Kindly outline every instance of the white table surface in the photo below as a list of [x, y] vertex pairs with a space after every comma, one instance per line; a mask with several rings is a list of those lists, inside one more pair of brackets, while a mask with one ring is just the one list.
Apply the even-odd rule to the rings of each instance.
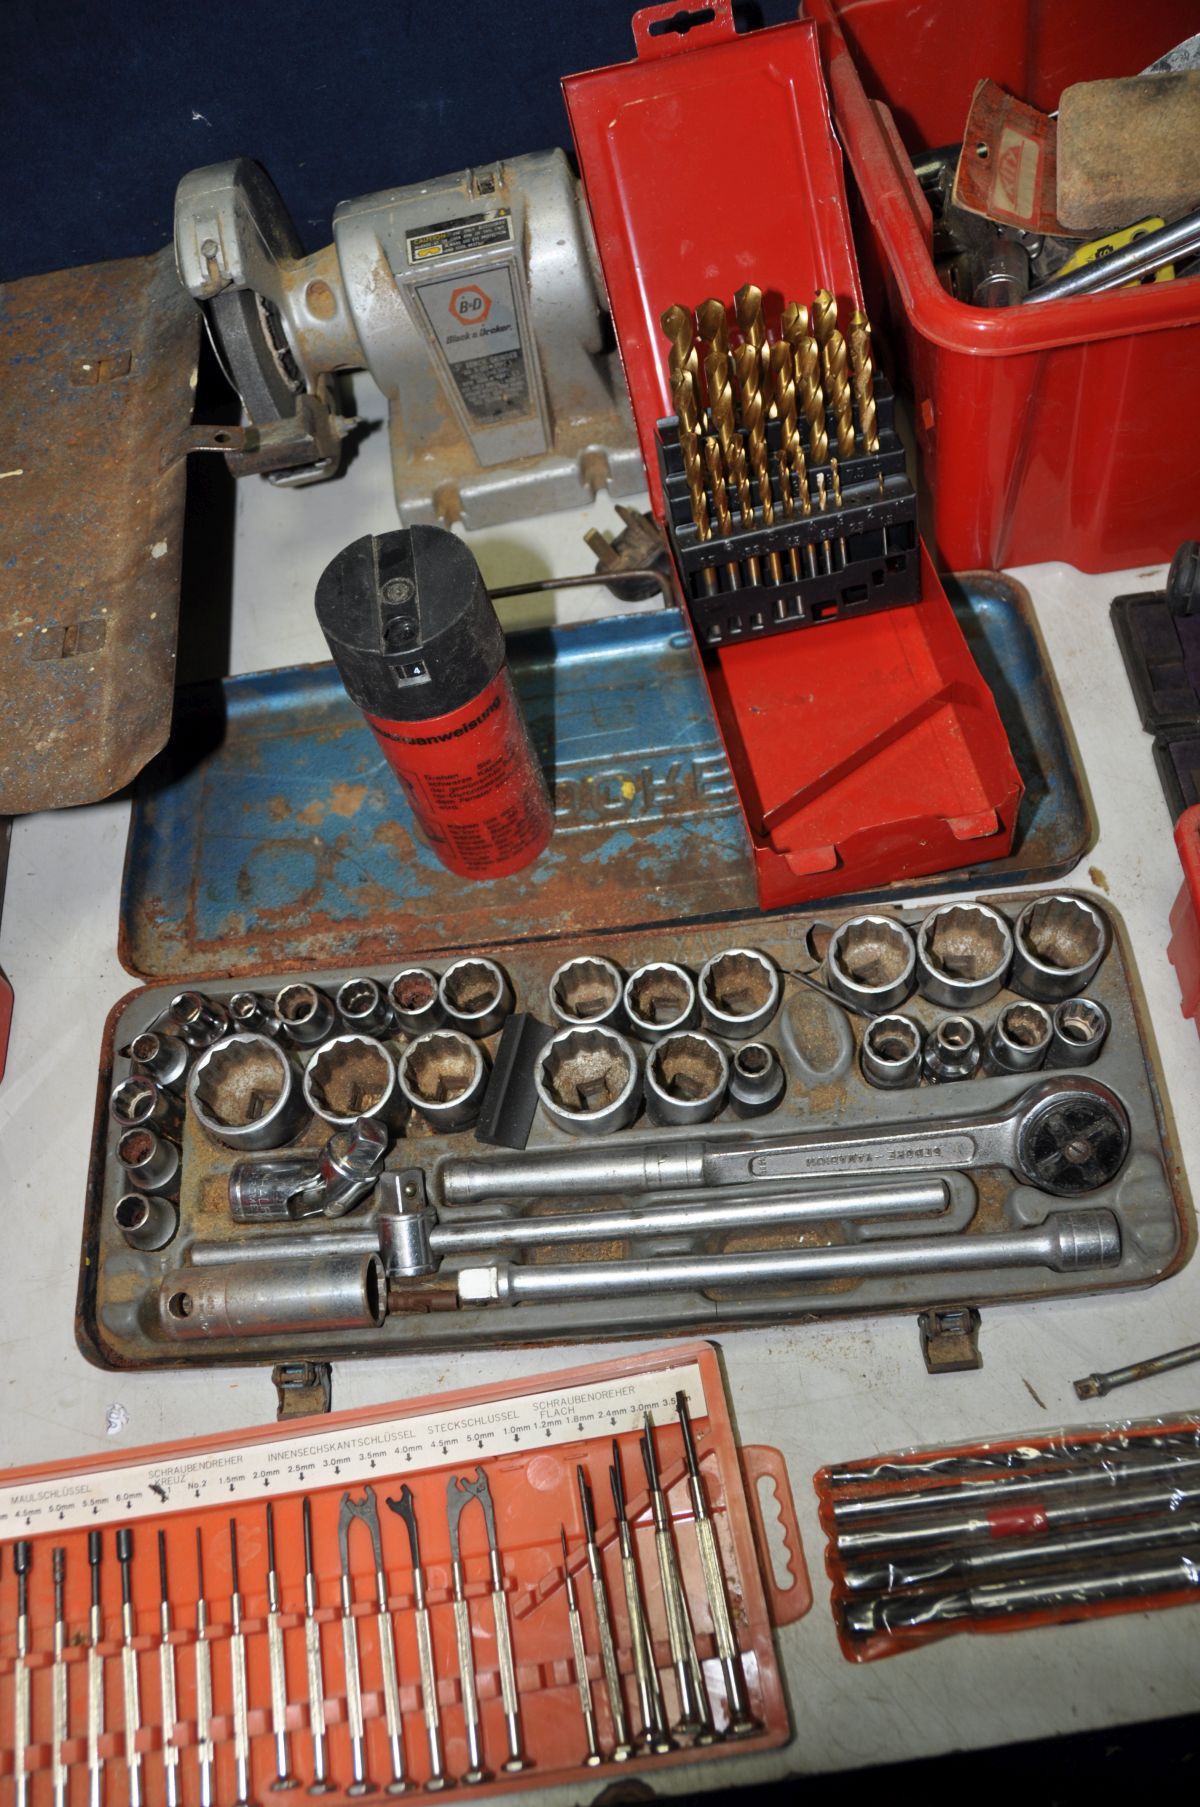
[[[925, 1375], [912, 1316], [722, 1333], [720, 1340], [740, 1440], [779, 1446], [789, 1465], [816, 1596], [812, 1613], [780, 1634], [795, 1733], [787, 1750], [737, 1761], [736, 1780], [846, 1768], [1186, 1712], [1198, 1705], [1200, 1611], [1181, 1609], [1008, 1635], [955, 1637], [883, 1663], [850, 1665], [835, 1642], [811, 1477], [822, 1464], [893, 1448], [1177, 1410], [1200, 1405], [1200, 1368], [1184, 1370], [1085, 1406], [1074, 1398], [1071, 1379], [1200, 1338], [1200, 1263], [1144, 1293], [986, 1309], [981, 1371], [933, 1379]], [[101, 1029], [109, 1007], [133, 983], [116, 960], [118, 895], [129, 808], [122, 800], [16, 822], [0, 934], [0, 960], [17, 992], [7, 1076], [0, 1088], [0, 1465], [73, 1457], [261, 1423], [274, 1417], [267, 1369], [137, 1375], [101, 1373], [79, 1355], [72, 1336], [79, 1239]], [[1161, 582], [1162, 568], [1094, 577], [1054, 563], [1016, 573], [1031, 590], [1100, 824], [1098, 840], [1074, 878], [1103, 890], [1126, 920], [1188, 1171], [1200, 1176], [1200, 1044], [1167, 959], [1168, 915], [1181, 881], [1167, 813], [1108, 620], [1111, 596]], [[290, 493], [254, 479], [239, 484], [230, 670], [235, 673], [327, 657], [311, 606], [315, 579], [327, 559], [358, 533], [394, 526], [385, 437], [371, 434], [344, 481]], [[544, 1372], [590, 1359], [579, 1346], [335, 1365], [335, 1409]], [[618, 525], [604, 496], [593, 507], [471, 536], [492, 585], [591, 567], [580, 537], [589, 525]], [[613, 601], [602, 591], [509, 604], [507, 624], [612, 612]], [[665, 1794], [729, 1784], [735, 1767], [723, 1761], [666, 1771], [655, 1780]], [[587, 1785], [542, 1793], [542, 1801], [588, 1798]]]

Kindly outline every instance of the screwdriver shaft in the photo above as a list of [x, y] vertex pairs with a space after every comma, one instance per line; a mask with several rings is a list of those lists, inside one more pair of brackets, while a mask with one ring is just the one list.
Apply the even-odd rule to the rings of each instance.
[[68, 1787], [68, 1770], [63, 1748], [67, 1732], [67, 1714], [68, 1702], [65, 1651], [66, 1636], [64, 1606], [65, 1568], [65, 1549], [56, 1546], [52, 1554], [55, 1608], [52, 1680], [52, 1721], [51, 1744], [52, 1790], [55, 1807], [65, 1807]]
[[726, 1687], [731, 1736], [744, 1736], [759, 1729], [750, 1712], [742, 1660], [734, 1631], [716, 1537], [698, 1457], [686, 1394], [682, 1391], [676, 1394], [676, 1407], [683, 1436], [694, 1515], [694, 1525], [715, 1641]]
[[29, 1644], [28, 1571], [33, 1557], [29, 1540], [20, 1540], [14, 1547], [14, 1565], [18, 1586], [17, 1632], [14, 1677], [14, 1722], [13, 1767], [17, 1807], [27, 1807], [30, 1793], [30, 1779], [27, 1764], [28, 1753], [31, 1741], [31, 1709], [30, 1674], [28, 1666]]
[[312, 1795], [329, 1792], [332, 1786], [328, 1776], [324, 1685], [320, 1625], [317, 1615], [316, 1581], [313, 1558], [311, 1504], [307, 1496], [302, 1503], [302, 1515], [305, 1573], [305, 1643], [309, 1723], [314, 1775], [308, 1791]]
[[601, 1654], [601, 1660], [613, 1731], [613, 1761], [626, 1761], [632, 1754], [620, 1676], [616, 1656], [602, 1560], [595, 1536], [594, 1506], [590, 1487], [581, 1464], [577, 1466], [577, 1480], [584, 1520], [587, 1558]]
[[272, 1786], [273, 1792], [281, 1792], [297, 1786], [297, 1779], [291, 1772], [289, 1737], [287, 1727], [288, 1706], [285, 1657], [275, 1545], [274, 1515], [272, 1503], [268, 1502], [266, 1508], [268, 1563], [268, 1611], [267, 1624], [269, 1671], [271, 1692], [271, 1724], [276, 1756], [276, 1778]]
[[461, 1564], [456, 1562], [452, 1566], [454, 1593], [453, 1605], [458, 1659], [469, 1767], [462, 1780], [470, 1784], [479, 1783], [487, 1779], [483, 1763], [478, 1702], [476, 1688], [469, 1607], [464, 1592]]
[[141, 1779], [142, 1755], [136, 1746], [141, 1724], [140, 1688], [137, 1655], [134, 1643], [135, 1629], [132, 1601], [132, 1563], [133, 1545], [132, 1530], [123, 1526], [117, 1533], [117, 1554], [121, 1572], [122, 1602], [122, 1661], [124, 1736], [124, 1753], [126, 1766], [129, 1807], [141, 1807]]
[[194, 1653], [198, 1765], [201, 1807], [213, 1807], [213, 1772], [214, 1768], [212, 1651], [208, 1633], [208, 1617], [204, 1586], [203, 1551], [201, 1531], [196, 1527], [197, 1595]]
[[177, 1707], [176, 1664], [174, 1647], [171, 1641], [172, 1621], [169, 1593], [165, 1532], [158, 1530], [158, 1545], [160, 1584], [160, 1614], [159, 1677], [165, 1794], [167, 1807], [178, 1807], [180, 1750], [175, 1741], [175, 1729], [178, 1716]]

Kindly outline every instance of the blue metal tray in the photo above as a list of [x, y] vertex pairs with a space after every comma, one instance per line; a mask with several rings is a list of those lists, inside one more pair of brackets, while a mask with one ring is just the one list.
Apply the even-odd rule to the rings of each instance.
[[[743, 914], [756, 908], [753, 866], [737, 795], [690, 633], [677, 609], [509, 636], [510, 662], [542, 762], [555, 783], [557, 828], [550, 850], [531, 869], [502, 881], [470, 885], [447, 873], [416, 836], [399, 788], [330, 665], [287, 668], [180, 691], [170, 745], [145, 772], [135, 793], [123, 881], [119, 950], [124, 966], [141, 977], [189, 977], [305, 967], [396, 964], [417, 953]], [[995, 693], [1026, 788], [1014, 851], [1006, 860], [892, 888], [890, 899], [986, 883], [1052, 880], [1072, 868], [1091, 843], [1092, 828], [1056, 692], [1023, 590], [1006, 578], [984, 573], [948, 587], [976, 660]]]

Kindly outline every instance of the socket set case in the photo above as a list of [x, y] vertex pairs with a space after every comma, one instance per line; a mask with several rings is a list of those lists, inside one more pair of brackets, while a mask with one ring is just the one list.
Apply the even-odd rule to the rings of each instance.
[[[1094, 1062], [1078, 1072], [1000, 1071], [953, 1082], [879, 1090], [861, 1072], [863, 1034], [888, 1036], [896, 1015], [856, 1016], [793, 974], [814, 971], [840, 929], [865, 919], [852, 910], [623, 933], [576, 945], [522, 943], [488, 950], [512, 989], [510, 1031], [528, 1035], [498, 1115], [526, 1113], [521, 1132], [488, 1149], [465, 1127], [434, 1132], [418, 1111], [396, 1126], [348, 1215], [273, 1222], [233, 1222], [229, 1179], [236, 1162], [254, 1172], [284, 1156], [316, 1172], [332, 1125], [313, 1118], [283, 1147], [246, 1157], [207, 1138], [176, 1094], [160, 1153], [180, 1153], [178, 1178], [138, 1195], [116, 1154], [124, 1129], [109, 1116], [113, 1089], [133, 1074], [132, 1040], [170, 1017], [175, 987], [150, 985], [114, 1007], [105, 1031], [82, 1249], [76, 1335], [86, 1356], [111, 1368], [347, 1357], [688, 1331], [810, 1317], [1063, 1295], [1149, 1284], [1183, 1264], [1193, 1244], [1192, 1216], [1135, 998], [1133, 972], [1120, 921], [1106, 903], [1031, 893], [949, 905], [949, 963], [962, 915], [1002, 938], [1022, 910], [1040, 904], [1069, 954], [1071, 921], [1100, 924], [1103, 955], [1076, 1012], [1082, 1026], [1112, 1024]], [[683, 1036], [685, 1058], [665, 1072], [660, 1042], [620, 1035], [633, 1068], [621, 1126], [605, 1136], [567, 1135], [532, 1104], [532, 1064], [547, 1038], [552, 975], [574, 957], [598, 974], [607, 961], [625, 974], [681, 966], [668, 984], [692, 993], [707, 962], [733, 955], [716, 969], [759, 1010], [752, 1031], [786, 1088], [768, 1114], [743, 1118], [726, 1101], [714, 1121], [652, 1123], [638, 1099], [651, 1061], [676, 1118], [748, 1048], [749, 1025], [727, 1016], [724, 1035]], [[1129, 1132], [1106, 1179], [1084, 1166], [1064, 1183], [1050, 1177], [1069, 1138], [1054, 1122], [1019, 1179], [1011, 1148], [984, 1166], [964, 1118], [1026, 1125], [1024, 1100], [1043, 1086], [1083, 1088], [1102, 1160], [1111, 1093]], [[882, 1136], [923, 1129], [924, 1150], [785, 1160], [773, 1176], [759, 1146], [798, 1133]], [[930, 912], [917, 908], [868, 914], [846, 971], [885, 967]], [[664, 1172], [650, 1193], [644, 1167], [688, 1157], [698, 1143], [747, 1164], [715, 1181]], [[297, 975], [203, 984], [217, 1007], [251, 984], [261, 1004]], [[923, 995], [897, 1006], [920, 1041], [947, 1013]], [[991, 1034], [999, 1016], [1022, 1001], [1003, 988], [971, 1013], [980, 1033]], [[500, 1042], [495, 1024], [468, 1058], [479, 1086]], [[788, 1273], [715, 1271], [716, 1259], [791, 1262]], [[580, 1109], [597, 1077], [569, 1064], [554, 1084], [580, 1083]], [[156, 1246], [128, 1246], [142, 1218], [162, 1220]], [[388, 1027], [380, 1032], [401, 1062], [415, 1044]], [[359, 971], [313, 975], [327, 996]], [[1070, 1252], [1042, 1241], [1081, 1231]], [[584, 1066], [596, 1029], [584, 1027]], [[437, 973], [455, 963], [428, 956]]]
[[[268, 1800], [280, 1779], [339, 1803], [368, 1791], [351, 1779], [371, 1781], [378, 1796], [466, 1780], [471, 1767], [451, 1554], [457, 1525], [467, 1642], [478, 1710], [479, 1794], [595, 1779], [785, 1744], [790, 1727], [771, 1630], [807, 1612], [812, 1600], [785, 1470], [777, 1450], [737, 1447], [714, 1349], [693, 1345], [432, 1398], [0, 1474], [0, 1775], [12, 1788], [19, 1747], [29, 1801], [116, 1802], [138, 1797], [146, 1804]], [[649, 1412], [659, 1482], [708, 1707], [710, 1731], [650, 1754], [643, 1747], [620, 1526], [610, 1496], [609, 1463], [621, 1462], [638, 1603], [666, 1717], [678, 1715], [650, 1494], [637, 1447]], [[746, 1705], [739, 1736], [732, 1733], [676, 1403], [685, 1394]], [[576, 1464], [591, 1488], [601, 1583], [611, 1620], [618, 1701], [635, 1752], [619, 1766]], [[492, 1561], [481, 1497], [491, 1505], [511, 1647], [520, 1769], [511, 1761]], [[586, 1743], [566, 1572], [573, 1579], [594, 1725]], [[768, 1553], [758, 1482], [768, 1484], [788, 1569], [776, 1579]], [[24, 1656], [18, 1656], [18, 1574], [24, 1562], [28, 1612]], [[117, 1537], [125, 1534], [131, 1615], [122, 1619]], [[399, 1496], [418, 1524], [419, 1587], [407, 1526], [389, 1506]], [[394, 1649], [396, 1685], [389, 1722], [386, 1646]], [[88, 1733], [89, 1670], [103, 1713]], [[56, 1549], [62, 1552], [61, 1612], [52, 1582]], [[301, 1526], [306, 1503], [310, 1517], [311, 1583]], [[206, 1658], [212, 1686], [207, 1710], [197, 1666]], [[98, 1577], [99, 1615], [90, 1622], [91, 1577]], [[371, 1522], [379, 1524], [380, 1581]], [[341, 1611], [347, 1572], [351, 1613]], [[437, 1702], [428, 1713], [423, 1677]]]
[[814, 1476], [839, 1642], [846, 1659], [857, 1662], [895, 1655], [958, 1632], [996, 1633], [1200, 1602], [1200, 1416], [1130, 1421], [876, 1456], [824, 1468]]

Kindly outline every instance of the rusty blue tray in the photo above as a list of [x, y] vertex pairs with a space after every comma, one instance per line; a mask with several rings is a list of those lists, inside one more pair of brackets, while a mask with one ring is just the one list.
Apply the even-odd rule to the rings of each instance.
[[[756, 907], [753, 867], [735, 787], [690, 635], [677, 609], [509, 636], [512, 668], [544, 767], [553, 776], [558, 827], [548, 853], [526, 872], [490, 884], [467, 884], [445, 872], [415, 835], [398, 787], [331, 665], [286, 668], [180, 691], [171, 742], [143, 776], [135, 793], [123, 881], [119, 949], [124, 966], [141, 977], [179, 977], [354, 964], [377, 966], [425, 952], [747, 913]], [[994, 690], [1027, 788], [1014, 851], [1007, 860], [893, 888], [891, 898], [1001, 881], [1053, 880], [1073, 867], [1091, 842], [1092, 827], [1054, 687], [1023, 589], [1007, 579], [988, 574], [960, 580], [950, 591], [977, 661]]]

